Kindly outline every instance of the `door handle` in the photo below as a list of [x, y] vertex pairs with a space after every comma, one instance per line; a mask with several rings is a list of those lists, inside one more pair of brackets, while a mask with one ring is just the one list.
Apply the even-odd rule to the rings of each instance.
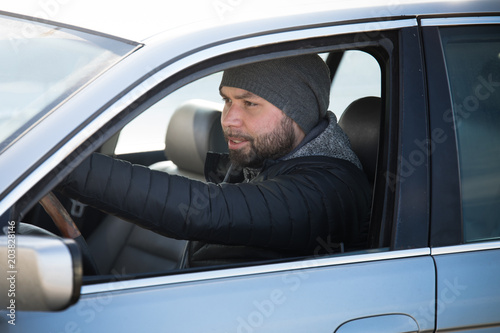
[[361, 318], [348, 321], [339, 326], [333, 333], [356, 333], [360, 332], [381, 333], [416, 333], [420, 331], [417, 322], [410, 316], [403, 314], [387, 314]]

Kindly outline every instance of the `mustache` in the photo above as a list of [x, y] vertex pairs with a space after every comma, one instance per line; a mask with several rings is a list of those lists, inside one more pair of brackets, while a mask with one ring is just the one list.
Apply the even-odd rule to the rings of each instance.
[[254, 138], [251, 136], [247, 134], [241, 132], [229, 130], [224, 130], [223, 133], [226, 140], [227, 141], [229, 137], [233, 138], [234, 139], [242, 139], [248, 141], [254, 141]]

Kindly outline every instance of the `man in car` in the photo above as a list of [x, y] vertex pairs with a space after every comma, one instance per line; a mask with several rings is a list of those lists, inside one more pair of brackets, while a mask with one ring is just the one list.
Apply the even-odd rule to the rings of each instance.
[[191, 240], [189, 262], [191, 266], [318, 254], [335, 250], [360, 248], [365, 245], [369, 220], [370, 188], [357, 157], [351, 149], [348, 139], [339, 126], [334, 114], [328, 110], [330, 83], [328, 67], [318, 55], [303, 55], [254, 63], [226, 70], [220, 85], [220, 93], [225, 103], [221, 119], [222, 126], [229, 150], [228, 155], [210, 153], [206, 160], [206, 183], [164, 173], [95, 153], [78, 167], [60, 186], [65, 194], [169, 237]]

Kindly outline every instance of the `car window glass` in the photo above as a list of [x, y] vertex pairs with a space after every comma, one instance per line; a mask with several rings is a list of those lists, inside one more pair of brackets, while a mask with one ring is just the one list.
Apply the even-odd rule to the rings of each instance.
[[460, 173], [464, 242], [470, 242], [500, 238], [500, 215], [498, 211], [500, 203], [500, 27], [484, 26], [480, 27], [450, 27], [441, 29], [442, 40], [452, 100], [453, 112], [445, 112], [444, 117], [455, 123], [457, 141]]
[[89, 33], [62, 27], [3, 16], [0, 15], [0, 43], [2, 52], [0, 54], [0, 98], [2, 102], [0, 106], [0, 152], [40, 119], [69, 96], [133, 49], [135, 44]]
[[336, 114], [338, 120], [349, 104], [359, 98], [370, 96], [381, 97], [381, 77], [380, 66], [373, 56], [363, 51], [355, 50], [349, 50], [344, 53], [334, 77], [332, 84], [330, 98], [330, 104], [329, 109]]

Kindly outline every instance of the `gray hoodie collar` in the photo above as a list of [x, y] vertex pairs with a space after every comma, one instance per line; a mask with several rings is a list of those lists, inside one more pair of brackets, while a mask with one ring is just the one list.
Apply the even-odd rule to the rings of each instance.
[[326, 156], [346, 160], [352, 163], [362, 170], [362, 166], [358, 158], [352, 150], [347, 136], [340, 127], [337, 122], [336, 115], [328, 110], [326, 118], [321, 122], [307, 135], [299, 146], [281, 159], [284, 160], [288, 160], [294, 158], [308, 156]]
[[[310, 156], [326, 156], [346, 160], [354, 164], [360, 169], [362, 169], [361, 163], [355, 153], [352, 151], [349, 139], [337, 123], [337, 118], [333, 112], [328, 111], [326, 117], [315, 126], [295, 149], [285, 156], [278, 160], [289, 160], [294, 158]], [[247, 168], [243, 168], [244, 179], [248, 181], [254, 178], [260, 173], [261, 169]]]

